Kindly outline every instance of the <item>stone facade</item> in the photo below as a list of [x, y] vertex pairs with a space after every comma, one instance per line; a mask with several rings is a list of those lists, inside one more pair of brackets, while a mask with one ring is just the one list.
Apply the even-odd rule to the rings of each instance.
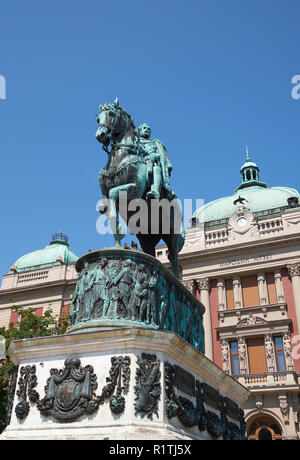
[[16, 305], [36, 308], [40, 314], [46, 309], [50, 307], [55, 315], [60, 315], [65, 311], [69, 311], [72, 298], [72, 294], [75, 288], [77, 280], [77, 273], [75, 267], [75, 263], [69, 264], [64, 264], [60, 261], [56, 261], [58, 262], [47, 268], [39, 268], [18, 273], [13, 266], [8, 274], [3, 276], [0, 291], [0, 322], [1, 326], [8, 327], [9, 322], [13, 322], [16, 320], [11, 313], [11, 306]]
[[[207, 309], [204, 316], [206, 356], [244, 385], [251, 391], [251, 396], [244, 406], [249, 439], [258, 439], [270, 436], [274, 439], [298, 439], [300, 434], [299, 429], [299, 389], [300, 355], [299, 351], [300, 311], [300, 207], [267, 210], [261, 215], [255, 215], [245, 206], [241, 206], [224, 224], [203, 223], [192, 227], [186, 233], [186, 243], [180, 255], [180, 260], [183, 282], [192, 288]], [[157, 248], [158, 259], [168, 266], [164, 245]], [[243, 217], [247, 222], [241, 229], [237, 221]], [[261, 368], [253, 364], [256, 358], [260, 361]]]

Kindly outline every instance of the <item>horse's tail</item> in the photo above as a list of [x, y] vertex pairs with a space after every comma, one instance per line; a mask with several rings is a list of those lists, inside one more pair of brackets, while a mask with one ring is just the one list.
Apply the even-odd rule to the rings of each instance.
[[179, 235], [177, 247], [178, 251], [178, 253], [180, 252], [184, 245], [185, 239], [185, 230], [183, 225], [182, 223], [181, 230], [181, 231]]

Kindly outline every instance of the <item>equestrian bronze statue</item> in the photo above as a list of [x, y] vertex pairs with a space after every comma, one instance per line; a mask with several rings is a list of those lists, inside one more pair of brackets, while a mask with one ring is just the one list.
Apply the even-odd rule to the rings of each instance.
[[[166, 243], [168, 250], [168, 255], [174, 275], [179, 277], [178, 253], [183, 247], [185, 234], [183, 229], [181, 207], [170, 185], [170, 177], [172, 166], [165, 147], [158, 139], [151, 139], [151, 128], [144, 122], [137, 130], [130, 115], [121, 107], [117, 99], [112, 103], [108, 103], [99, 107], [100, 112], [97, 118], [98, 128], [96, 134], [97, 140], [101, 143], [108, 156], [108, 160], [106, 166], [100, 170], [99, 180], [104, 204], [99, 211], [107, 215], [113, 232], [116, 246], [120, 246], [125, 232], [120, 223], [119, 216], [125, 221], [131, 233], [136, 235], [140, 243], [141, 248], [145, 253], [155, 256], [155, 248], [161, 239]], [[136, 227], [137, 219], [141, 225]]]

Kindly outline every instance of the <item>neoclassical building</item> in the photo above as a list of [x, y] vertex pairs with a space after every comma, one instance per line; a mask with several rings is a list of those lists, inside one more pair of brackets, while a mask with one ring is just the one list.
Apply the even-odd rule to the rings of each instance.
[[[288, 187], [269, 187], [260, 180], [258, 166], [248, 156], [241, 169], [242, 181], [232, 196], [224, 197], [208, 203], [196, 211], [187, 232], [185, 245], [180, 255], [183, 282], [200, 298], [205, 307], [206, 355], [226, 372], [234, 377], [252, 392], [245, 409], [248, 439], [298, 439], [300, 410], [299, 395], [300, 347], [300, 196], [296, 190]], [[166, 246], [159, 246], [156, 255], [162, 262], [168, 264]]]
[[37, 315], [42, 315], [44, 310], [50, 307], [54, 314], [59, 316], [68, 311], [71, 302], [72, 292], [74, 291], [77, 279], [77, 274], [75, 268], [75, 264], [77, 257], [71, 250], [66, 236], [60, 232], [52, 236], [51, 242], [45, 248], [33, 251], [19, 258], [11, 267], [9, 273], [3, 276], [0, 291], [0, 325], [7, 327], [9, 323], [17, 321], [17, 314], [11, 311], [12, 304], [27, 307], [35, 307]]
[[[242, 180], [232, 196], [222, 198], [206, 204], [195, 212], [188, 230], [184, 247], [180, 254], [183, 281], [195, 294], [207, 308], [204, 318], [206, 356], [252, 392], [245, 408], [248, 439], [298, 439], [300, 432], [299, 426], [300, 406], [299, 396], [300, 354], [300, 196], [296, 190], [288, 187], [269, 187], [259, 179], [259, 167], [248, 158], [241, 169]], [[39, 316], [49, 305], [57, 316], [68, 310], [77, 279], [75, 264], [77, 257], [71, 250], [66, 238], [60, 231], [45, 248], [26, 254], [15, 262], [7, 275], [3, 276], [0, 292], [0, 326], [6, 326], [17, 319], [10, 309], [13, 304], [34, 307]], [[166, 246], [158, 246], [155, 254], [161, 262], [169, 266]]]

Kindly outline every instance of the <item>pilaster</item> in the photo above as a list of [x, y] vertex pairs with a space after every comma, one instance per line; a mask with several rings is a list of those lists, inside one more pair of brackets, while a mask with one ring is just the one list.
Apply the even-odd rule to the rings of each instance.
[[287, 265], [287, 270], [288, 268], [289, 275], [291, 278], [293, 290], [294, 299], [296, 314], [298, 329], [299, 331], [300, 329], [300, 263], [295, 263], [293, 264]]
[[218, 289], [218, 296], [219, 306], [219, 310], [227, 310], [226, 294], [225, 285], [225, 280], [223, 279], [218, 279], [217, 285]]
[[284, 293], [283, 289], [282, 280], [281, 269], [277, 269], [274, 273], [275, 285], [276, 290], [277, 298], [278, 303], [284, 303], [285, 301]]
[[267, 285], [265, 273], [259, 272], [257, 276], [257, 281], [259, 293], [260, 303], [260, 305], [268, 305], [269, 303], [269, 299]]
[[241, 281], [240, 277], [236, 276], [234, 276], [233, 279], [233, 285], [234, 301], [235, 307], [236, 309], [241, 308], [243, 308], [243, 303], [242, 290]]

